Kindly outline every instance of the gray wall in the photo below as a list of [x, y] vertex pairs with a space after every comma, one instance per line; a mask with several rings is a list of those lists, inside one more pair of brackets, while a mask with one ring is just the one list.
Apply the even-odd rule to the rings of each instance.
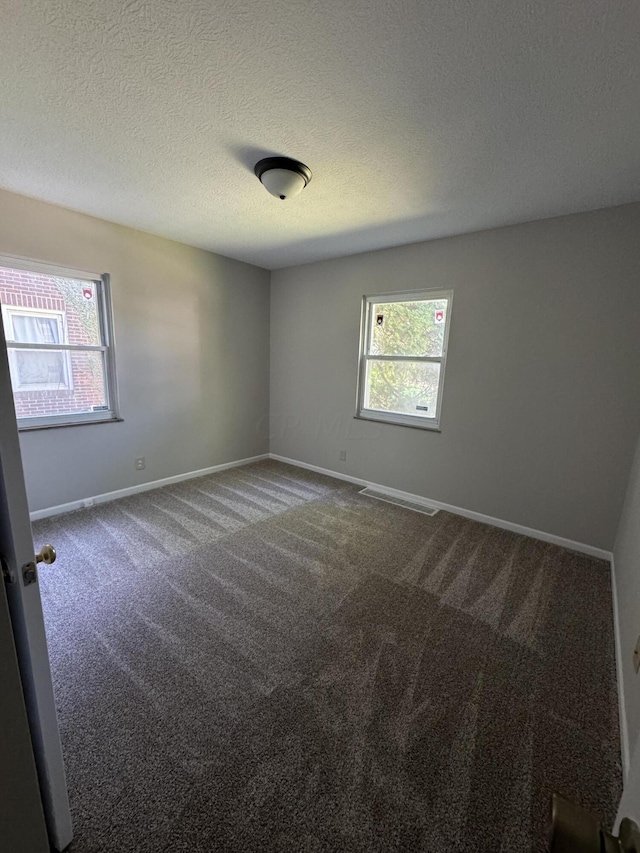
[[[627, 492], [614, 550], [615, 579], [618, 609], [619, 631], [622, 655], [622, 689], [624, 696], [624, 705], [629, 737], [629, 748], [632, 755], [636, 746], [640, 747], [640, 675], [634, 674], [632, 662], [633, 650], [640, 631], [640, 443], [639, 441], [630, 475]], [[638, 783], [640, 784], [640, 751], [636, 749], [638, 765], [636, 773]]]
[[[266, 270], [0, 190], [0, 252], [110, 274], [114, 309], [117, 367], [123, 422], [21, 433], [21, 444], [31, 511], [157, 479], [267, 452], [269, 325], [269, 274]], [[134, 471], [134, 457], [146, 457], [146, 470]]]
[[[638, 335], [640, 311], [640, 204], [627, 206], [418, 244], [281, 270], [271, 275], [271, 452], [421, 495], [605, 549], [613, 545], [640, 418]], [[361, 295], [396, 290], [451, 287], [455, 292], [440, 433], [354, 420]], [[340, 448], [347, 449], [347, 463], [338, 462]]]

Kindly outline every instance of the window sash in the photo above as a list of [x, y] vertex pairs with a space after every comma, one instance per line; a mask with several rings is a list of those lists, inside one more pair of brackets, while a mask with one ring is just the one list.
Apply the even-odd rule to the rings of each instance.
[[[27, 429], [119, 420], [117, 384], [113, 338], [113, 325], [112, 302], [110, 296], [110, 278], [108, 274], [91, 273], [6, 255], [0, 255], [0, 268], [17, 269], [63, 278], [71, 278], [95, 285], [100, 345], [48, 344], [25, 343], [6, 340], [7, 351], [21, 349], [72, 352], [98, 352], [102, 353], [103, 372], [105, 384], [105, 405], [109, 408], [95, 412], [70, 413], [17, 418], [18, 429]], [[4, 306], [9, 312], [14, 308], [16, 313], [28, 314], [37, 314], [40, 309], [31, 309], [27, 306]], [[21, 391], [29, 390], [23, 387]]]
[[23, 417], [17, 420], [18, 426], [20, 430], [25, 430], [94, 423], [102, 423], [121, 419], [111, 411], [103, 410], [102, 411], [60, 414], [37, 417]]
[[379, 304], [397, 302], [426, 301], [433, 301], [443, 299], [447, 299], [451, 300], [454, 290], [450, 289], [424, 289], [405, 291], [397, 291], [373, 294], [364, 297], [365, 304]]
[[[421, 290], [375, 294], [363, 297], [362, 309], [360, 354], [356, 403], [356, 417], [364, 419], [408, 426], [424, 429], [439, 430], [444, 384], [453, 290]], [[397, 302], [424, 302], [446, 300], [447, 306], [442, 354], [438, 356], [394, 355], [379, 355], [371, 352], [371, 345], [373, 329], [373, 305]], [[433, 417], [393, 412], [386, 410], [365, 408], [364, 403], [366, 389], [367, 363], [371, 361], [410, 362], [438, 363], [441, 365], [436, 406], [436, 413]]]
[[363, 355], [365, 359], [374, 361], [413, 362], [419, 362], [442, 363], [444, 358], [443, 356], [415, 356], [411, 355], [407, 356], [401, 355], [380, 355], [368, 353], [364, 353]]
[[7, 348], [37, 350], [37, 349], [48, 350], [77, 351], [88, 351], [107, 352], [109, 348], [104, 345], [83, 345], [61, 344], [53, 343], [49, 344], [27, 343], [7, 341]]

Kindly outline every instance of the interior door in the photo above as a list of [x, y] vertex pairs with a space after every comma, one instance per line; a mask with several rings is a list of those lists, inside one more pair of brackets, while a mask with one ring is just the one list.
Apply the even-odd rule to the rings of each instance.
[[0, 775], [0, 837], [3, 850], [15, 853], [48, 853], [49, 848], [31, 740], [15, 646], [4, 586], [0, 578], [0, 752], [2, 769]]
[[34, 550], [10, 378], [4, 331], [0, 321], [0, 554], [2, 558], [6, 592], [28, 717], [42, 800], [50, 843], [54, 850], [61, 851], [72, 841], [72, 827], [61, 747], [38, 581], [25, 567], [34, 562]]

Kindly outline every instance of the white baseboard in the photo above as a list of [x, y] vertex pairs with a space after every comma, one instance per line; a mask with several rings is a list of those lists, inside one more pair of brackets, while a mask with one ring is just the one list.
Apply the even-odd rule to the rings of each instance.
[[616, 670], [618, 690], [619, 720], [623, 776], [623, 782], [626, 783], [631, 763], [629, 736], [625, 705], [622, 646], [620, 630], [618, 600], [615, 573], [615, 561], [612, 554], [611, 563], [611, 575], [615, 645]]
[[114, 491], [31, 512], [29, 517], [33, 521], [83, 508], [85, 508], [87, 499], [92, 501], [94, 505], [114, 500], [131, 495], [211, 474], [235, 467], [239, 467], [269, 458], [269, 454], [262, 454], [256, 456], [224, 463], [206, 468], [184, 473], [161, 479], [140, 484]]
[[612, 552], [593, 546], [496, 518], [487, 515], [388, 487], [346, 474], [275, 454], [269, 454], [269, 458], [289, 464], [379, 491], [424, 505], [436, 508], [480, 522], [527, 536], [608, 561], [612, 560]]

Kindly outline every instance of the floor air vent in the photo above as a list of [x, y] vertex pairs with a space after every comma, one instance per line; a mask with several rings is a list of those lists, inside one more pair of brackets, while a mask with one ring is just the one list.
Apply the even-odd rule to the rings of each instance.
[[432, 516], [439, 512], [439, 509], [400, 498], [396, 497], [392, 495], [369, 488], [365, 488], [360, 491], [360, 494], [382, 501], [389, 503], [427, 515]]

